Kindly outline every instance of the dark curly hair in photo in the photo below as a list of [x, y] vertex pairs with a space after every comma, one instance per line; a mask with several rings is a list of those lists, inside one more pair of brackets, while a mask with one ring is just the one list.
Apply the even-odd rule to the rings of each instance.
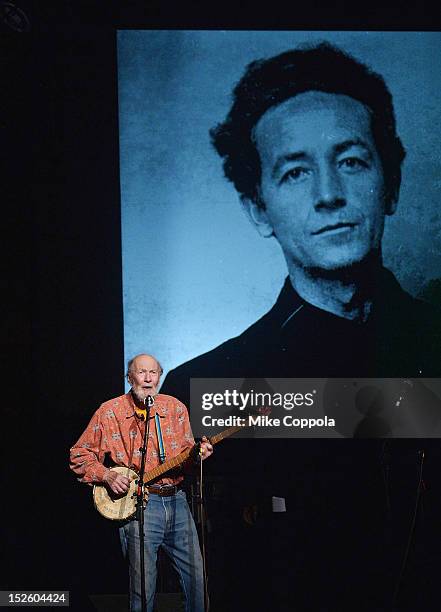
[[210, 130], [212, 144], [222, 158], [225, 176], [233, 183], [239, 194], [258, 202], [257, 189], [260, 182], [260, 161], [253, 137], [253, 128], [268, 109], [298, 94], [313, 90], [350, 96], [364, 104], [371, 113], [371, 127], [374, 140], [382, 163], [386, 192], [386, 201], [397, 201], [401, 179], [401, 165], [406, 153], [401, 141], [397, 134], [392, 96], [382, 77], [344, 51], [326, 42], [314, 45], [305, 45], [270, 58], [257, 60], [248, 65], [245, 73], [233, 90], [233, 104], [225, 120]]

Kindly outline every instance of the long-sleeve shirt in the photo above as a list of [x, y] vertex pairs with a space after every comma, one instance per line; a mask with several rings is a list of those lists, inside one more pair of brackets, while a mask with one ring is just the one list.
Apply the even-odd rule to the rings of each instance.
[[[103, 464], [106, 453], [113, 464], [128, 467], [136, 471], [140, 470], [141, 456], [140, 450], [144, 435], [145, 422], [135, 413], [135, 403], [130, 392], [124, 395], [104, 402], [95, 413], [83, 433], [70, 450], [70, 467], [77, 476], [79, 481], [90, 484], [101, 483], [108, 470]], [[167, 460], [194, 446], [194, 441], [187, 410], [184, 404], [172, 396], [158, 394], [150, 413], [152, 417], [157, 413], [160, 417], [161, 429]], [[146, 474], [160, 464], [157, 434], [153, 417], [150, 424], [145, 470]], [[165, 476], [157, 482], [167, 484], [178, 484], [184, 477], [173, 473]]]

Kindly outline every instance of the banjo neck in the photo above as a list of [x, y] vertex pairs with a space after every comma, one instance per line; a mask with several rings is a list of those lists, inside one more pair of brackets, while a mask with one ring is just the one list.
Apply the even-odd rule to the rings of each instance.
[[[185, 450], [178, 455], [170, 459], [144, 474], [143, 482], [147, 484], [156, 479], [168, 471], [180, 466], [189, 458], [195, 447], [194, 446]], [[242, 426], [233, 426], [209, 438], [209, 441], [213, 446], [222, 440], [232, 435], [244, 427]]]

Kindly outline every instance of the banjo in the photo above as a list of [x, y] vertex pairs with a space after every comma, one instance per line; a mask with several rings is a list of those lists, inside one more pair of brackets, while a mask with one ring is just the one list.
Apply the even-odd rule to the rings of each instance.
[[[132, 469], [124, 466], [115, 466], [110, 469], [124, 475], [131, 481], [127, 493], [120, 495], [113, 494], [104, 484], [95, 485], [93, 488], [93, 499], [95, 507], [102, 516], [111, 520], [122, 521], [129, 519], [135, 514], [137, 499], [136, 493], [138, 484], [139, 475]], [[144, 486], [153, 483], [157, 478], [171, 470], [180, 466], [187, 460], [194, 451], [195, 446], [185, 450], [178, 455], [170, 459], [144, 474]], [[209, 441], [213, 446], [222, 440], [232, 435], [241, 429], [243, 426], [235, 426], [229, 428], [218, 434], [211, 437]], [[144, 487], [144, 504], [146, 504], [148, 499], [148, 492], [146, 486]]]

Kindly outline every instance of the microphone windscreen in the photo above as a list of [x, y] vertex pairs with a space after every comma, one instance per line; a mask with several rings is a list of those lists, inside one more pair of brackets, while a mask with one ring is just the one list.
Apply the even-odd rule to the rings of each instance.
[[154, 399], [151, 395], [147, 395], [144, 401], [145, 406], [148, 407], [152, 407], [154, 403]]

